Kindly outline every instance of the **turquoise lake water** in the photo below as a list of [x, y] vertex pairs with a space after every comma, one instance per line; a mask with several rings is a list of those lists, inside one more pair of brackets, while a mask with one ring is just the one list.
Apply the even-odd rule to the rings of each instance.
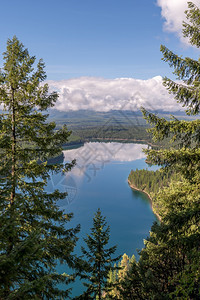
[[[134, 254], [138, 259], [137, 249], [141, 249], [144, 246], [143, 241], [148, 235], [151, 227], [156, 218], [151, 209], [151, 205], [147, 196], [140, 192], [132, 190], [129, 186], [127, 180], [131, 169], [140, 169], [147, 168], [145, 161], [145, 156], [141, 149], [148, 147], [144, 145], [129, 143], [87, 143], [81, 148], [64, 151], [65, 161], [70, 161], [75, 158], [77, 159], [77, 164], [71, 172], [63, 176], [57, 175], [50, 180], [49, 188], [53, 189], [58, 188], [62, 191], [68, 191], [68, 197], [64, 200], [60, 201], [61, 208], [74, 213], [74, 217], [69, 226], [74, 226], [81, 223], [81, 230], [79, 236], [79, 241], [76, 248], [76, 253], [80, 254], [80, 246], [84, 244], [83, 239], [88, 232], [89, 234], [92, 226], [92, 219], [97, 209], [100, 208], [110, 227], [110, 246], [117, 245], [116, 255], [127, 253], [130, 257]], [[73, 288], [73, 295], [79, 295], [81, 288], [81, 284], [76, 284]], [[66, 271], [66, 269], [63, 265], [59, 270]]]

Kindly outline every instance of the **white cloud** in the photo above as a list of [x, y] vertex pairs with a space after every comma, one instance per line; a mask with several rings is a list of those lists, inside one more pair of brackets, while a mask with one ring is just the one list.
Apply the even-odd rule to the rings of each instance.
[[78, 110], [82, 109], [98, 111], [123, 110], [130, 110], [134, 111], [139, 110], [141, 106], [143, 106], [148, 109], [157, 110], [161, 109], [167, 111], [175, 111], [180, 110], [181, 106], [177, 104], [172, 95], [169, 95], [162, 83], [162, 78], [159, 76], [146, 80], [142, 80], [131, 78], [125, 78], [109, 79], [90, 77], [84, 77], [73, 79], [57, 81], [48, 81], [50, 91], [54, 90], [59, 93], [59, 98], [56, 104], [55, 108], [61, 111]]
[[[164, 29], [167, 31], [177, 33], [182, 42], [187, 43], [186, 39], [182, 37], [182, 22], [187, 20], [186, 19], [185, 10], [187, 10], [188, 6], [188, 4], [187, 6], [188, 0], [157, 0], [157, 5], [161, 7], [161, 14], [162, 16], [165, 20], [164, 25]], [[192, 0], [193, 4], [199, 5], [199, 0]]]

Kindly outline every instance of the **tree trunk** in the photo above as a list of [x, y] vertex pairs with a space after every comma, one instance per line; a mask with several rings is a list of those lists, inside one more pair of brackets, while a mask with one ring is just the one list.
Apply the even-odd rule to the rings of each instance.
[[12, 168], [11, 172], [12, 178], [12, 187], [10, 201], [10, 205], [12, 206], [14, 202], [15, 197], [16, 181], [15, 177], [16, 161], [16, 136], [15, 119], [15, 101], [14, 92], [14, 88], [12, 88]]

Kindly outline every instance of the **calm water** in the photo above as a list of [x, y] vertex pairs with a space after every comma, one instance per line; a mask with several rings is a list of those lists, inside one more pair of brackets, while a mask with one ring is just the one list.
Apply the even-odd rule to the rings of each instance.
[[[76, 149], [64, 151], [65, 161], [70, 161], [75, 158], [77, 159], [77, 165], [68, 175], [53, 177], [49, 184], [49, 188], [58, 188], [63, 191], [67, 190], [69, 195], [67, 199], [61, 201], [60, 206], [68, 212], [74, 212], [74, 218], [70, 223], [71, 227], [77, 224], [81, 224], [81, 229], [79, 242], [77, 246], [76, 253], [80, 253], [80, 247], [83, 243], [82, 238], [89, 232], [92, 225], [92, 219], [97, 209], [100, 208], [107, 221], [111, 228], [110, 245], [118, 245], [116, 255], [126, 253], [130, 256], [134, 253], [138, 259], [137, 250], [143, 248], [143, 240], [148, 236], [152, 223], [157, 219], [152, 212], [150, 204], [147, 196], [130, 188], [128, 184], [127, 179], [131, 169], [137, 169], [147, 168], [145, 161], [145, 156], [141, 149], [146, 147], [145, 145], [129, 143], [125, 144], [117, 143], [86, 143], [83, 147]], [[80, 291], [80, 286], [76, 285], [74, 289], [74, 294], [78, 295]], [[60, 268], [65, 272], [65, 267]]]

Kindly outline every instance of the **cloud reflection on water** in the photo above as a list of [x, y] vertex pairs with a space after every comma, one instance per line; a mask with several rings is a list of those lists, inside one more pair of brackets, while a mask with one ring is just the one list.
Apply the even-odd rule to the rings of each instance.
[[85, 145], [77, 149], [66, 150], [64, 151], [65, 161], [71, 161], [72, 159], [76, 159], [77, 164], [71, 172], [74, 176], [79, 177], [83, 177], [84, 175], [88, 177], [88, 181], [90, 181], [92, 177], [96, 176], [97, 172], [104, 168], [105, 165], [109, 163], [119, 163], [134, 161], [140, 159], [145, 158], [145, 154], [142, 151], [143, 148], [147, 148], [147, 145], [130, 143], [123, 143], [111, 142], [107, 143], [101, 142], [91, 142], [83, 144]]

